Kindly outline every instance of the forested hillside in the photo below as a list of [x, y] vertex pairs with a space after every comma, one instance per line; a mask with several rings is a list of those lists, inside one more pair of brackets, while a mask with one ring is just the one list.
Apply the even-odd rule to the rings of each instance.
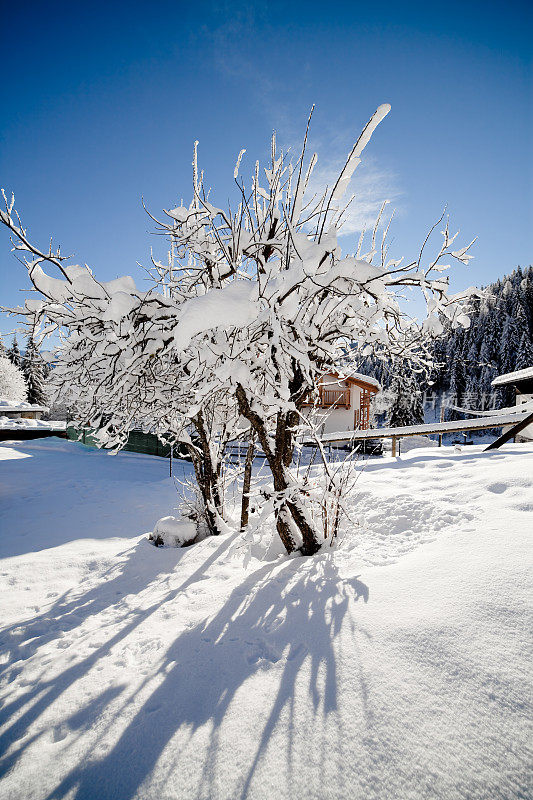
[[479, 309], [471, 315], [471, 326], [467, 329], [450, 330], [447, 336], [436, 343], [434, 348], [435, 360], [445, 365], [434, 373], [435, 387], [439, 393], [449, 395], [457, 405], [472, 408], [499, 408], [514, 402], [514, 391], [512, 387], [503, 387], [497, 390], [491, 389], [491, 381], [498, 375], [533, 365], [533, 266], [524, 269], [518, 268], [510, 275], [487, 287], [490, 295], [481, 301]]
[[[497, 390], [491, 389], [491, 381], [498, 375], [533, 365], [533, 265], [525, 268], [518, 267], [509, 275], [486, 287], [486, 296], [481, 300], [477, 309], [470, 313], [471, 323], [469, 329], [457, 328], [453, 330], [449, 324], [446, 334], [433, 344], [434, 359], [437, 365], [430, 377], [430, 381], [420, 382], [420, 393], [436, 395], [448, 406], [453, 405], [476, 409], [500, 408], [514, 403], [514, 391], [512, 387], [503, 387]], [[376, 376], [386, 388], [391, 385], [391, 372], [387, 365], [367, 358], [360, 367], [361, 371]]]

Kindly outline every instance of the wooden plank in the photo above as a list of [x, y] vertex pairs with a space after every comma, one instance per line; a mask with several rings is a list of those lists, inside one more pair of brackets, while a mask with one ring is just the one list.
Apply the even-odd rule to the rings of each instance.
[[528, 416], [524, 411], [523, 413], [510, 414], [503, 416], [485, 417], [481, 419], [430, 424], [393, 428], [380, 428], [365, 430], [340, 432], [326, 435], [320, 438], [325, 443], [330, 443], [348, 441], [357, 441], [368, 439], [390, 438], [394, 436], [398, 438], [419, 435], [453, 433], [465, 431], [484, 430], [515, 424], [521, 421]]
[[497, 439], [485, 448], [484, 452], [498, 448], [503, 444], [507, 442], [510, 438], [514, 438], [519, 432], [529, 425], [533, 423], [533, 412], [523, 419], [504, 433]]

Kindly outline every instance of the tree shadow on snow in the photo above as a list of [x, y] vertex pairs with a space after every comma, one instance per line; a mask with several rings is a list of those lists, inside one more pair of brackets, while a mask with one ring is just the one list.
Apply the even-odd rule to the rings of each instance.
[[[289, 714], [288, 731], [293, 727], [297, 690], [307, 692], [313, 713], [326, 716], [337, 709], [337, 675], [335, 641], [351, 602], [369, 599], [369, 588], [357, 578], [341, 579], [331, 554], [287, 560], [282, 566], [269, 564], [255, 571], [233, 590], [216, 615], [179, 634], [164, 656], [158, 671], [161, 681], [116, 740], [112, 728], [120, 719], [120, 711], [115, 712], [107, 730], [115, 743], [102, 757], [77, 763], [49, 795], [48, 800], [71, 797], [81, 800], [105, 799], [124, 800], [135, 797], [140, 787], [150, 776], [165, 748], [178, 732], [187, 742], [201, 726], [210, 723], [209, 743], [203, 765], [203, 776], [196, 790], [197, 796], [210, 796], [215, 788], [220, 729], [238, 692], [258, 671], [271, 671], [272, 703], [267, 719], [254, 737], [256, 753], [243, 756], [235, 770], [235, 797], [246, 798], [258, 766], [283, 715]], [[50, 704], [125, 636], [152, 613], [154, 607], [137, 611], [124, 618], [124, 627], [87, 659], [28, 693], [22, 701], [27, 709], [6, 734], [8, 743], [24, 734], [31, 722], [43, 714]], [[196, 573], [157, 602], [157, 608], [176, 599], [186, 586], [198, 581], [234, 539], [226, 538]], [[100, 714], [103, 706], [117, 697], [103, 694], [94, 700], [88, 714]], [[289, 733], [283, 754], [289, 775], [293, 769], [292, 737]], [[254, 696], [245, 697], [245, 713], [253, 720], [255, 712]], [[300, 673], [304, 664], [308, 685], [302, 690]], [[3, 766], [15, 762], [28, 741]], [[360, 694], [365, 707], [365, 685], [361, 676]], [[179, 765], [180, 753], [176, 753], [169, 772]], [[79, 722], [86, 719], [85, 709], [75, 717]], [[179, 787], [168, 787], [173, 795], [179, 796]], [[143, 690], [154, 675], [148, 676], [139, 690]], [[87, 609], [95, 601], [88, 597]], [[65, 606], [67, 618], [73, 610]], [[242, 712], [243, 694], [238, 699]], [[171, 558], [172, 550], [163, 552]]]
[[[70, 667], [49, 679], [41, 679], [0, 709], [0, 727], [6, 725], [0, 737], [0, 775], [11, 767], [34, 740], [26, 738], [19, 748], [6, 758], [1, 759], [14, 742], [26, 736], [30, 727], [52, 704], [101, 660], [109, 655], [113, 647], [122, 641], [165, 603], [170, 602], [196, 582], [207, 579], [206, 569], [231, 545], [228, 540], [223, 541], [211, 556], [177, 588], [164, 592], [165, 581], [185, 554], [183, 549], [158, 549], [143, 539], [126, 552], [126, 560], [100, 574], [98, 583], [84, 592], [67, 593], [56, 600], [46, 611], [28, 620], [0, 629], [0, 645], [8, 660], [0, 667], [0, 677], [7, 686], [23, 670], [23, 662], [35, 655], [39, 655], [43, 647], [56, 641], [60, 643], [65, 632], [80, 627], [93, 616], [116, 606], [117, 613], [109, 623], [114, 629], [123, 622], [123, 626], [108, 639]], [[163, 589], [163, 597], [150, 606], [134, 609], [122, 603], [124, 596], [140, 593], [155, 582]], [[101, 714], [102, 703], [96, 698], [84, 710], [88, 722]], [[105, 626], [99, 628], [99, 633], [105, 633]], [[70, 728], [81, 727], [73, 723]]]

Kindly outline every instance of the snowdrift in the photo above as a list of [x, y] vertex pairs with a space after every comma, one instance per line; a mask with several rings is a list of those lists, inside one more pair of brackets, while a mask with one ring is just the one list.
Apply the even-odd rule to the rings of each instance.
[[210, 538], [186, 549], [153, 547], [146, 539], [158, 516], [175, 505], [175, 491], [163, 460], [131, 454], [114, 457], [69, 442], [50, 441], [1, 448], [0, 477], [3, 488], [1, 587], [4, 595], [1, 640], [1, 795], [16, 800], [55, 798], [138, 800], [304, 798], [346, 800], [445, 798], [522, 798], [529, 795], [527, 745], [530, 734], [530, 577], [533, 446], [509, 444], [496, 453], [480, 453], [480, 448], [416, 450], [402, 458], [365, 462], [341, 545], [308, 558], [267, 558], [248, 539], [232, 534]]

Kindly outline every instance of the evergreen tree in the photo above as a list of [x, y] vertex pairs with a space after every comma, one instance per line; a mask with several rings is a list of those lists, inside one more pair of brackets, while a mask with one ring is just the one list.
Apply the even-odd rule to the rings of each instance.
[[27, 399], [29, 403], [40, 405], [45, 405], [46, 402], [44, 370], [44, 363], [34, 338], [31, 334], [28, 337], [26, 351], [22, 363], [22, 370], [26, 381], [27, 389]]
[[515, 317], [510, 316], [505, 319], [500, 348], [500, 366], [502, 374], [514, 371], [521, 337], [518, 328], [517, 322]]
[[15, 366], [20, 368], [22, 364], [22, 358], [18, 344], [17, 340], [16, 335], [14, 335], [11, 347], [7, 351], [7, 355], [9, 359]]
[[[529, 332], [533, 333], [533, 324], [530, 326], [527, 310], [523, 298], [520, 298], [515, 309], [515, 316], [518, 333], [518, 344], [521, 341], [524, 334], [528, 335], [531, 342], [532, 337]], [[517, 352], [517, 358], [518, 356], [518, 350]]]
[[521, 282], [522, 295], [523, 299], [523, 304], [528, 320], [529, 331], [533, 334], [533, 268], [529, 268]]
[[422, 400], [422, 394], [418, 385], [417, 376], [408, 365], [404, 365], [393, 378], [389, 391], [392, 399], [388, 410], [387, 423], [390, 427], [400, 427], [421, 424], [425, 421]]
[[515, 369], [518, 370], [533, 366], [533, 343], [531, 337], [525, 330], [519, 344], [517, 357], [515, 365]]

